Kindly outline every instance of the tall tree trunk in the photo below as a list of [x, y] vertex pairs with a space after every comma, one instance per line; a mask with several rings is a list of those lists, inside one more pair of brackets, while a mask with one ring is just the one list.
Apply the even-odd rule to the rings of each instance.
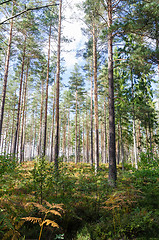
[[[83, 163], [85, 163], [85, 133], [84, 135], [85, 131], [84, 120], [83, 121], [83, 135], [82, 140], [83, 144], [82, 148], [83, 146]], [[87, 114], [86, 113], [86, 115], [87, 115]]]
[[59, 18], [58, 35], [58, 42], [57, 59], [57, 67], [56, 84], [56, 106], [55, 123], [55, 152], [54, 160], [55, 166], [55, 170], [58, 174], [58, 165], [59, 147], [59, 94], [60, 88], [59, 90], [60, 84], [60, 62], [61, 44], [61, 24], [62, 6], [62, 0], [60, 0], [59, 11]]
[[80, 162], [80, 158], [81, 152], [80, 143], [81, 139], [80, 141], [81, 136], [80, 131], [80, 112], [79, 115], [79, 127], [78, 131], [79, 129], [78, 136], [78, 162]]
[[66, 160], [66, 122], [64, 122], [63, 131], [63, 141], [62, 146], [63, 158], [64, 163]]
[[12, 129], [11, 137], [10, 150], [10, 155], [12, 153], [13, 143], [13, 139], [14, 135], [13, 137], [14, 133], [14, 119], [15, 113], [16, 99], [16, 90], [15, 92], [14, 104], [13, 111], [13, 116]]
[[76, 92], [76, 109], [75, 124], [75, 162], [77, 165], [78, 159], [78, 147], [77, 142], [78, 144], [77, 139], [77, 117], [78, 111], [77, 113], [78, 108], [78, 105], [77, 100], [78, 102], [77, 95], [77, 89]]
[[23, 141], [24, 135], [23, 137], [24, 131], [24, 118], [25, 120], [24, 116], [25, 118], [26, 99], [27, 88], [28, 72], [29, 64], [29, 60], [28, 58], [26, 73], [25, 83], [24, 96], [23, 110], [22, 117], [22, 121], [21, 134], [20, 149], [20, 163], [22, 163], [23, 155]]
[[109, 179], [110, 185], [114, 186], [116, 183], [117, 178], [116, 161], [116, 156], [115, 137], [115, 120], [114, 101], [114, 88], [113, 69], [113, 38], [111, 29], [112, 23], [112, 0], [109, 0], [107, 1], [108, 5], [108, 72], [109, 92]]
[[119, 166], [120, 160], [120, 126], [118, 122], [118, 153], [117, 157], [118, 155], [117, 162]]
[[45, 115], [44, 130], [44, 136], [43, 151], [43, 158], [46, 154], [46, 149], [47, 133], [47, 116], [48, 100], [48, 90], [49, 76], [50, 60], [50, 50], [51, 34], [51, 25], [50, 23], [49, 36], [49, 42], [48, 53], [48, 57], [47, 72], [46, 86], [46, 90], [45, 105]]
[[67, 147], [67, 162], [69, 162], [70, 150], [70, 111], [69, 109], [68, 116], [68, 134]]
[[120, 118], [120, 132], [121, 146], [121, 154], [122, 166], [122, 170], [124, 170], [124, 161], [125, 157], [124, 150], [123, 139], [123, 135], [122, 131], [123, 133], [122, 129], [121, 116]]
[[41, 92], [41, 104], [40, 117], [39, 130], [39, 134], [38, 149], [38, 156], [42, 155], [41, 154], [41, 146], [42, 132], [42, 124], [43, 120], [42, 122], [43, 114], [43, 105], [44, 91], [44, 81], [42, 77]]
[[93, 158], [93, 77], [91, 73], [91, 165], [93, 168], [93, 161], [94, 163]]
[[104, 163], [107, 163], [107, 129], [106, 114], [106, 100], [104, 100]]
[[93, 55], [94, 71], [94, 106], [95, 122], [95, 173], [97, 173], [99, 166], [99, 131], [98, 114], [98, 97], [97, 80], [97, 41], [95, 25], [93, 22]]
[[16, 129], [15, 133], [14, 142], [13, 148], [13, 152], [14, 156], [16, 154], [17, 140], [19, 127], [20, 119], [20, 108], [21, 98], [22, 90], [23, 78], [24, 68], [25, 60], [26, 44], [26, 35], [25, 37], [24, 46], [23, 55], [22, 62], [21, 77], [20, 83], [19, 94], [18, 108], [17, 117]]
[[52, 122], [52, 127], [51, 142], [51, 151], [50, 158], [50, 162], [53, 162], [53, 153], [54, 139], [54, 122], [55, 108], [55, 80], [54, 82], [54, 88], [53, 103], [53, 107]]
[[137, 149], [136, 134], [136, 125], [135, 116], [134, 101], [134, 88], [133, 77], [133, 73], [131, 70], [131, 74], [132, 88], [132, 95], [133, 107], [132, 105], [133, 111], [132, 110], [133, 116], [133, 135], [134, 149], [134, 156], [135, 164], [135, 168], [138, 169], [137, 154]]
[[[4, 77], [3, 84], [3, 88], [1, 101], [1, 105], [0, 122], [0, 143], [1, 141], [2, 128], [3, 122], [4, 111], [5, 101], [6, 95], [7, 83], [8, 75], [9, 65], [10, 59], [11, 47], [12, 39], [13, 23], [13, 19], [11, 20], [10, 29], [9, 38], [8, 47], [6, 60], [5, 67]], [[13, 14], [13, 9], [12, 11], [12, 16]], [[13, 2], [13, 6], [14, 8], [14, 4]]]

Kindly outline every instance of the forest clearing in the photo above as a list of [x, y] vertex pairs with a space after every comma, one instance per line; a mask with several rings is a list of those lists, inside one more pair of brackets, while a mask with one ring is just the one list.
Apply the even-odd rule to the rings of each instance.
[[0, 94], [1, 98], [0, 113], [0, 240], [56, 240], [60, 239], [71, 240], [108, 240], [147, 239], [154, 240], [159, 239], [159, 93], [158, 87], [159, 65], [159, 0], [57, 0], [0, 0]]

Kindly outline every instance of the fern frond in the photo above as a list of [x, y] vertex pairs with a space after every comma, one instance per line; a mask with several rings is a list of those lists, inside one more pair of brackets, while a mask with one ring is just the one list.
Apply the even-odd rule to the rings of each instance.
[[48, 219], [46, 219], [46, 220], [42, 222], [42, 225], [46, 224], [47, 225], [51, 224], [52, 227], [54, 228], [56, 228], [54, 227], [59, 228], [59, 225], [55, 222]]
[[24, 217], [26, 218], [22, 218], [22, 220], [29, 221], [33, 223], [33, 224], [38, 223], [39, 223], [40, 226], [42, 223], [42, 219], [41, 218], [31, 217]]
[[40, 204], [34, 202], [30, 202], [25, 205], [27, 206], [32, 205], [38, 208], [41, 212], [48, 213], [48, 209], [47, 209], [43, 206]]
[[53, 213], [51, 214], [57, 215], [61, 217], [61, 215], [58, 211], [54, 210], [48, 210], [48, 213]]

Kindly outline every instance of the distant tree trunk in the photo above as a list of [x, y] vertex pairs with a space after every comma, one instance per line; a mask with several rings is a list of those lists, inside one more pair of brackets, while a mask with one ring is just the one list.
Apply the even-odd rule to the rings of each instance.
[[15, 92], [14, 104], [13, 111], [13, 116], [12, 129], [11, 137], [10, 150], [10, 155], [12, 153], [13, 145], [13, 139], [14, 135], [13, 137], [14, 133], [14, 119], [15, 113], [16, 99], [16, 90]]
[[93, 158], [93, 77], [91, 73], [91, 165], [93, 168], [93, 161], [94, 163]]
[[64, 122], [63, 131], [63, 141], [62, 146], [63, 158], [64, 163], [66, 160], [66, 122]]
[[[0, 122], [0, 143], [1, 141], [2, 128], [3, 122], [4, 111], [5, 101], [6, 95], [7, 83], [8, 75], [9, 65], [10, 59], [11, 47], [12, 39], [13, 23], [13, 19], [11, 20], [10, 29], [9, 38], [8, 47], [6, 60], [5, 67], [4, 77], [3, 84], [2, 96], [1, 101], [1, 105]], [[12, 11], [12, 16], [13, 14], [13, 9]], [[14, 4], [13, 5], [14, 7]]]
[[69, 162], [70, 152], [70, 111], [69, 109], [68, 116], [68, 134], [67, 147], [67, 151], [68, 149], [67, 154], [67, 162]]
[[122, 170], [124, 170], [124, 162], [125, 156], [124, 151], [123, 138], [122, 128], [121, 117], [120, 118], [120, 132], [121, 146], [121, 156], [122, 166]]
[[135, 168], [138, 169], [137, 154], [137, 149], [136, 134], [136, 124], [135, 117], [134, 102], [134, 87], [133, 78], [133, 74], [131, 70], [131, 74], [132, 88], [132, 95], [133, 107], [132, 105], [133, 109], [133, 135], [134, 149], [134, 156], [135, 164]]
[[81, 137], [80, 130], [81, 132], [80, 125], [80, 113], [79, 115], [79, 127], [78, 131], [79, 129], [78, 136], [78, 162], [80, 162], [81, 149], [80, 145]]
[[59, 89], [60, 83], [59, 85], [60, 79], [60, 62], [61, 42], [61, 22], [62, 4], [62, 0], [60, 0], [59, 3], [60, 3], [59, 8], [59, 18], [58, 35], [58, 39], [57, 62], [57, 69], [56, 86], [56, 107], [55, 124], [56, 124], [55, 129], [55, 156], [54, 160], [55, 166], [55, 170], [58, 174], [58, 165], [59, 147]]
[[77, 95], [77, 89], [76, 92], [76, 109], [75, 124], [75, 162], [77, 165], [78, 159], [78, 152], [77, 137], [77, 117], [78, 111], [77, 113], [78, 108], [78, 104], [77, 100], [78, 102]]
[[28, 58], [26, 73], [25, 83], [24, 96], [23, 110], [22, 117], [22, 121], [21, 134], [20, 149], [20, 163], [22, 163], [23, 157], [23, 141], [24, 135], [23, 137], [24, 133], [24, 122], [25, 118], [26, 104], [26, 98], [27, 88], [28, 72], [29, 64], [29, 60]]
[[116, 162], [116, 156], [115, 137], [115, 120], [114, 101], [114, 89], [113, 70], [113, 38], [111, 29], [112, 23], [112, 0], [109, 0], [107, 1], [108, 5], [108, 72], [109, 92], [109, 181], [110, 185], [115, 186], [116, 184], [117, 177]]
[[15, 133], [14, 142], [13, 148], [13, 152], [14, 156], [16, 154], [17, 140], [18, 133], [20, 120], [20, 108], [21, 98], [22, 90], [23, 78], [24, 68], [25, 60], [26, 44], [26, 37], [25, 35], [24, 46], [23, 55], [22, 62], [21, 77], [20, 83], [19, 94], [18, 108], [17, 117], [16, 129]]
[[43, 157], [45, 157], [46, 153], [46, 149], [47, 133], [47, 116], [48, 100], [48, 92], [49, 76], [50, 60], [50, 51], [51, 35], [51, 25], [50, 23], [49, 36], [49, 42], [48, 53], [48, 57], [47, 72], [46, 86], [46, 90], [45, 105], [45, 115], [44, 130], [44, 136], [43, 151]]
[[83, 163], [85, 163], [85, 133], [84, 135], [85, 131], [84, 120], [83, 121], [83, 135], [82, 139], [83, 145], [82, 144], [83, 148]]
[[51, 151], [50, 158], [50, 162], [53, 162], [53, 153], [54, 139], [54, 122], [55, 108], [55, 81], [54, 83], [54, 88], [53, 103], [53, 108], [52, 123], [52, 127], [51, 142]]
[[104, 163], [107, 163], [107, 130], [106, 115], [106, 100], [104, 100]]
[[98, 114], [98, 98], [97, 81], [97, 41], [95, 25], [93, 22], [93, 52], [94, 68], [94, 106], [95, 122], [95, 173], [97, 173], [99, 166], [99, 131]]
[[120, 160], [120, 126], [118, 122], [118, 155], [116, 156], [118, 156], [117, 160], [119, 160], [117, 162], [119, 166]]
[[42, 132], [42, 125], [43, 111], [43, 105], [44, 91], [44, 81], [42, 78], [41, 91], [41, 104], [40, 117], [39, 130], [39, 134], [38, 149], [38, 156], [42, 155], [41, 154], [41, 146]]
[[103, 127], [103, 123], [101, 120], [101, 163], [104, 163], [104, 136]]

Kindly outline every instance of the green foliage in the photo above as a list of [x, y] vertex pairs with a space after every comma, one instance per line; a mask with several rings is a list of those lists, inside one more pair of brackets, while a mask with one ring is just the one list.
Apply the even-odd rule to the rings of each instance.
[[6, 173], [9, 173], [14, 171], [17, 165], [17, 161], [16, 158], [11, 155], [0, 155], [0, 176]]
[[[113, 190], [108, 184], [108, 166], [104, 164], [100, 165], [98, 174], [94, 176], [94, 170], [89, 164], [77, 163], [79, 164], [69, 163], [65, 163], [59, 159], [59, 173], [58, 178], [54, 172], [54, 166], [43, 159], [39, 159], [34, 162], [26, 162], [19, 167], [15, 167], [14, 174], [5, 173], [9, 178], [7, 182], [7, 191], [3, 191], [3, 196], [1, 193], [0, 204], [1, 209], [0, 224], [0, 237], [1, 239], [8, 234], [13, 234], [16, 229], [20, 235], [30, 239], [39, 234], [40, 228], [37, 221], [44, 220], [46, 209], [50, 210], [45, 201], [56, 204], [63, 203], [64, 213], [62, 217], [53, 216], [48, 212], [47, 219], [58, 224], [61, 228], [54, 228], [44, 225], [42, 231], [42, 239], [49, 239], [50, 236], [53, 239], [77, 240], [81, 239], [85, 240], [126, 239], [147, 238], [157, 238], [158, 234], [159, 208], [158, 204], [159, 200], [159, 184], [158, 180], [159, 172], [156, 163], [152, 166], [153, 160], [148, 159], [144, 154], [141, 158], [141, 164], [138, 171], [131, 167], [131, 165], [125, 165], [125, 172], [121, 171], [120, 166], [118, 169], [118, 184]], [[22, 226], [18, 225], [22, 219], [26, 221]], [[148, 162], [151, 164], [148, 169]], [[30, 202], [34, 204], [27, 204]]]

